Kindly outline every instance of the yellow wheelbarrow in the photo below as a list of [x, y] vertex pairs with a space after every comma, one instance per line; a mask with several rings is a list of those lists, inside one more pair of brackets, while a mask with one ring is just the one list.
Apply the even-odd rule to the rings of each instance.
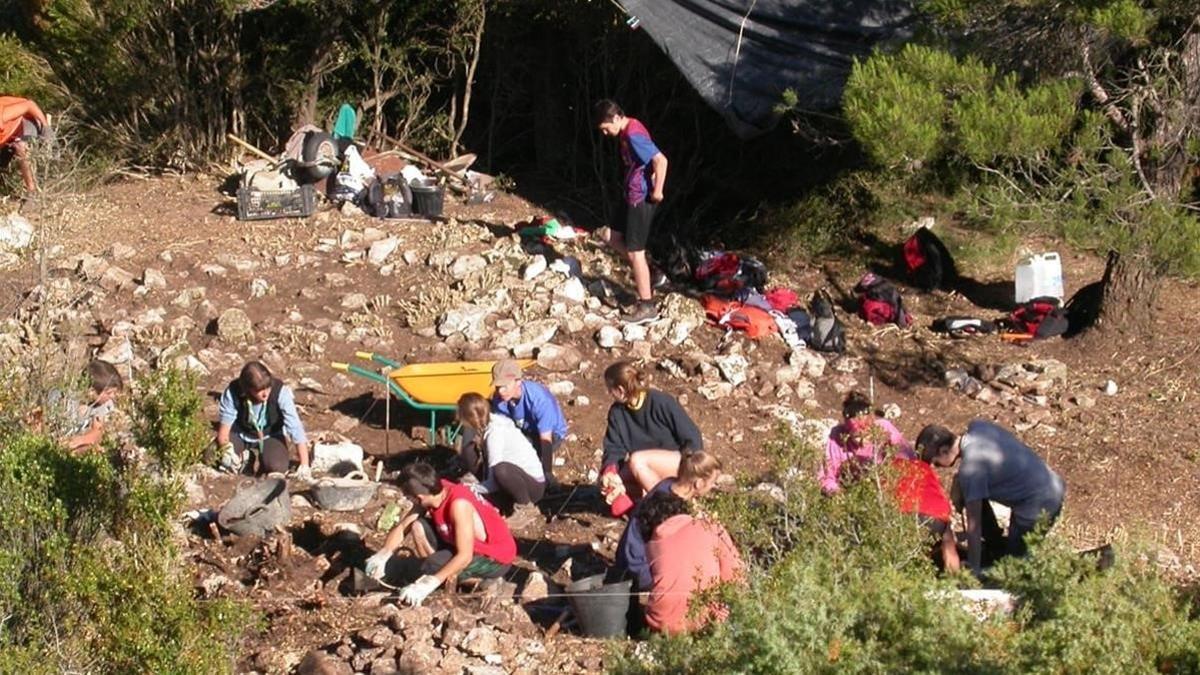
[[[334, 369], [387, 385], [392, 395], [415, 410], [429, 413], [429, 444], [433, 445], [436, 437], [437, 415], [441, 412], [455, 414], [460, 396], [473, 392], [489, 398], [492, 393], [491, 372], [496, 361], [475, 361], [404, 364], [370, 352], [356, 352], [356, 357], [383, 366], [379, 371], [348, 363], [331, 363]], [[458, 432], [457, 427], [447, 434], [447, 441], [452, 443]], [[524, 369], [536, 362], [532, 360], [518, 361]]]

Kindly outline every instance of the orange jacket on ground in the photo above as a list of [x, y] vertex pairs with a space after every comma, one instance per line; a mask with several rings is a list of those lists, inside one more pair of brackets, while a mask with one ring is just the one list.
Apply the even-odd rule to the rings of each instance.
[[689, 602], [695, 594], [721, 583], [742, 577], [743, 563], [727, 532], [720, 524], [695, 518], [685, 513], [668, 518], [656, 529], [647, 549], [653, 583], [646, 609], [646, 622], [653, 630], [669, 633], [678, 633], [698, 628], [715, 615], [721, 615], [720, 608], [707, 608], [699, 613], [695, 619], [689, 620]]
[[47, 119], [37, 104], [30, 100], [23, 98], [11, 96], [0, 96], [0, 145], [7, 144], [20, 133], [22, 126], [22, 121], [26, 119], [36, 121], [41, 129], [47, 125]]

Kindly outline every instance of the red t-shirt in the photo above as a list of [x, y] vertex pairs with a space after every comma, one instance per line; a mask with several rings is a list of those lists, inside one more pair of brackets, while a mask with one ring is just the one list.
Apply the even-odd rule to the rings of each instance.
[[918, 459], [909, 459], [894, 457], [891, 462], [899, 469], [899, 479], [895, 488], [895, 496], [901, 511], [905, 513], [915, 513], [949, 524], [951, 517], [951, 505], [936, 473], [929, 464]]
[[510, 564], [516, 556], [516, 543], [503, 518], [492, 504], [480, 500], [467, 486], [442, 479], [442, 487], [450, 493], [439, 507], [429, 513], [437, 535], [442, 541], [451, 545], [455, 545], [455, 534], [454, 525], [450, 515], [451, 506], [455, 501], [465, 500], [470, 503], [482, 521], [486, 542], [475, 536], [473, 548], [475, 554], [485, 556], [501, 564]]

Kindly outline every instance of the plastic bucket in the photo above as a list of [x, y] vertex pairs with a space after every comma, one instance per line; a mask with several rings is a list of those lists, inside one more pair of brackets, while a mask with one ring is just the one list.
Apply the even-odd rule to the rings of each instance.
[[565, 589], [583, 634], [592, 637], [603, 638], [622, 637], [626, 636], [627, 618], [632, 592], [632, 581], [626, 581], [604, 585], [605, 574], [600, 574], [581, 579], [570, 584]]
[[444, 189], [436, 184], [425, 184], [415, 183], [410, 186], [413, 197], [413, 205], [415, 213], [430, 218], [442, 217], [444, 205]]
[[218, 515], [218, 524], [225, 529], [240, 535], [266, 536], [278, 526], [285, 524], [291, 520], [290, 499], [285, 479], [271, 478], [253, 483], [241, 489], [223, 506]]
[[366, 506], [376, 494], [379, 484], [369, 480], [362, 471], [355, 471], [343, 478], [323, 478], [314, 485], [311, 492], [317, 503], [324, 509], [332, 511], [356, 511]]

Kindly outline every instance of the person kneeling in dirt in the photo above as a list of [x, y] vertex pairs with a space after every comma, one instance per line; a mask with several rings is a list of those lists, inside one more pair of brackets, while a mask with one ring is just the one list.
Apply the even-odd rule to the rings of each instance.
[[624, 515], [633, 505], [633, 500], [651, 490], [663, 480], [677, 475], [682, 452], [703, 450], [701, 432], [676, 399], [665, 393], [648, 387], [643, 374], [629, 361], [619, 361], [608, 367], [604, 375], [606, 387], [615, 401], [608, 412], [607, 427], [603, 445], [602, 469], [599, 478], [600, 488], [615, 518]]
[[229, 383], [219, 400], [219, 419], [216, 442], [221, 452], [221, 465], [235, 471], [244, 469], [249, 459], [257, 473], [286, 473], [289, 468], [288, 437], [296, 446], [300, 464], [296, 477], [303, 479], [311, 478], [307, 437], [296, 408], [292, 389], [274, 377], [266, 366], [257, 361], [245, 363], [238, 378]]
[[420, 578], [401, 589], [400, 598], [410, 605], [419, 605], [438, 587], [459, 578], [498, 578], [508, 570], [516, 555], [516, 543], [499, 512], [464, 485], [439, 478], [432, 466], [419, 461], [402, 468], [398, 486], [415, 505], [388, 534], [381, 549], [367, 560], [364, 571], [373, 578], [383, 579], [388, 563], [407, 535], [411, 535], [412, 549], [423, 559]]
[[852, 480], [863, 468], [879, 464], [891, 454], [910, 458], [914, 457], [912, 446], [905, 439], [901, 433], [891, 422], [872, 413], [870, 400], [861, 392], [851, 391], [843, 401], [843, 421], [830, 431], [826, 448], [826, 456], [819, 475], [822, 490], [827, 494], [837, 493], [841, 488], [841, 481]]
[[647, 552], [652, 582], [645, 610], [647, 624], [652, 630], [672, 634], [698, 629], [714, 618], [723, 619], [727, 612], [725, 607], [713, 603], [699, 612], [689, 612], [689, 606], [694, 596], [720, 583], [738, 580], [743, 576], [743, 563], [725, 528], [718, 523], [691, 515], [688, 501], [668, 489], [648, 496], [638, 508], [641, 534], [647, 543]]
[[[683, 453], [679, 465], [678, 476], [664, 479], [649, 492], [648, 496], [668, 491], [689, 503], [708, 495], [716, 486], [722, 467], [720, 460], [713, 455], [703, 451]], [[636, 591], [648, 592], [654, 583], [646, 553], [646, 541], [642, 536], [639, 513], [640, 509], [635, 509], [631, 515], [617, 547], [613, 572], [618, 576], [625, 575], [633, 579]]]
[[85, 452], [99, 445], [104, 437], [106, 421], [115, 409], [117, 396], [123, 388], [123, 380], [116, 368], [110, 363], [97, 359], [90, 362], [87, 368], [87, 374], [90, 384], [89, 391], [93, 400], [88, 404], [82, 405], [76, 401], [70, 404], [71, 409], [66, 412], [70, 422], [69, 436], [63, 441], [67, 449], [76, 454]]
[[[969, 568], [977, 575], [981, 572], [985, 549], [998, 552], [997, 557], [1002, 555], [1023, 556], [1027, 553], [1025, 537], [1044, 516], [1051, 526], [1060, 514], [1065, 493], [1065, 483], [1032, 450], [1008, 431], [989, 421], [976, 419], [970, 422], [965, 433], [958, 437], [943, 426], [927, 425], [919, 434], [917, 444], [922, 459], [935, 466], [950, 467], [961, 460], [952, 490], [957, 506], [965, 506]], [[989, 499], [1011, 508], [1011, 520], [1006, 538], [998, 527]]]
[[475, 442], [463, 446], [460, 455], [470, 473], [479, 481], [469, 486], [478, 496], [485, 496], [500, 509], [513, 511], [507, 522], [512, 530], [520, 529], [539, 520], [542, 516], [534, 504], [544, 496], [546, 485], [541, 462], [529, 440], [507, 416], [492, 413], [488, 401], [478, 393], [466, 393], [457, 402], [457, 420], [475, 433]]
[[523, 379], [523, 372], [520, 364], [511, 358], [497, 361], [493, 368], [491, 384], [495, 392], [491, 400], [492, 411], [511, 419], [519, 430], [525, 435], [536, 450], [542, 466], [542, 473], [549, 489], [556, 486], [553, 470], [554, 456], [567, 434], [567, 422], [558, 401], [545, 385], [531, 380]]

